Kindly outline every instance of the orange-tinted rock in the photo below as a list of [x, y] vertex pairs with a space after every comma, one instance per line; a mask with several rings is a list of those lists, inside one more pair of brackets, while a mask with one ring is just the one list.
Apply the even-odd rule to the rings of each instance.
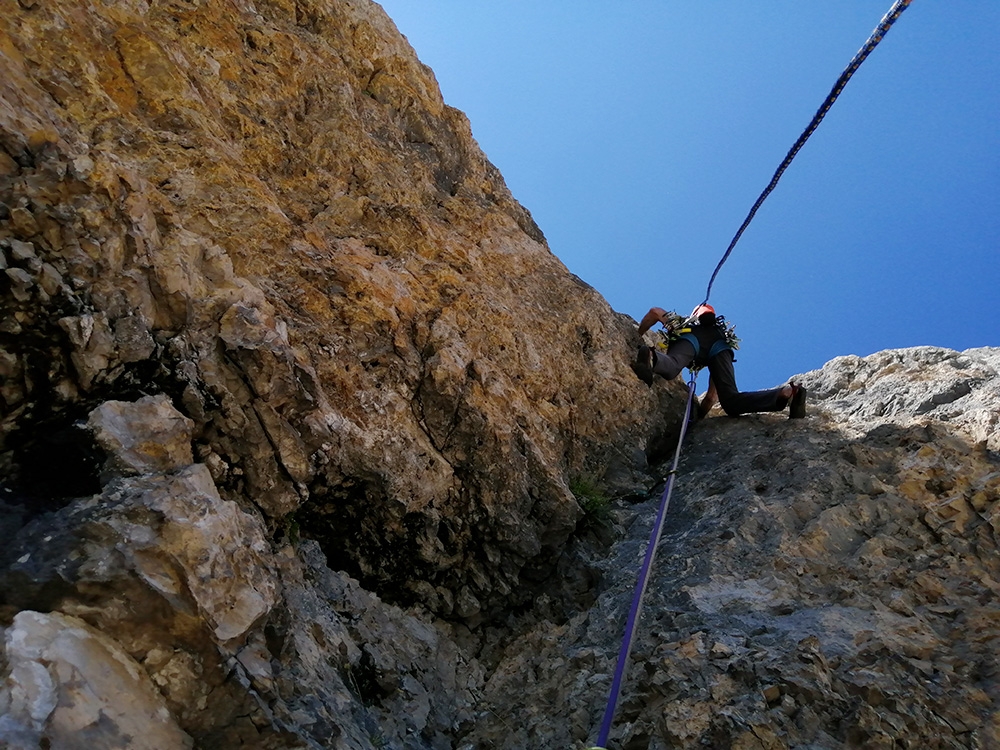
[[[108, 400], [166, 391], [195, 423], [196, 449], [208, 456], [223, 495], [257, 506], [276, 521], [296, 511], [305, 532], [320, 539], [334, 562], [401, 602], [419, 600], [427, 585], [469, 593], [462, 613], [473, 620], [520, 597], [521, 568], [545, 571], [582, 515], [567, 484], [584, 473], [626, 490], [643, 484], [644, 449], [677, 418], [676, 405], [666, 411], [630, 371], [634, 325], [566, 270], [475, 143], [466, 117], [443, 103], [434, 78], [374, 2], [242, 4], [219, 1], [195, 4], [49, 2], [13, 7], [0, 22], [2, 64], [0, 200], [10, 209], [0, 224], [0, 242], [30, 242], [47, 270], [44, 289], [12, 262], [10, 293], [26, 324], [49, 344], [51, 365], [28, 376], [34, 410], [3, 412], [0, 439], [31, 431]], [[21, 336], [2, 343], [9, 355], [23, 359], [34, 344]], [[437, 596], [427, 603], [453, 615]]]

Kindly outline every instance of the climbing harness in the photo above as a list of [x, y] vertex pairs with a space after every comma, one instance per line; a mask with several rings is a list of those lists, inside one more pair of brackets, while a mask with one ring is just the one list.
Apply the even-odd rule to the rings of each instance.
[[662, 323], [664, 328], [660, 333], [662, 340], [657, 344], [657, 348], [664, 350], [668, 349], [670, 344], [680, 339], [688, 341], [694, 348], [696, 364], [689, 366], [691, 370], [699, 370], [713, 357], [726, 349], [733, 350], [735, 359], [735, 350], [739, 349], [741, 339], [736, 334], [735, 325], [726, 320], [725, 316], [717, 315], [715, 325], [720, 338], [713, 344], [710, 350], [702, 358], [701, 344], [694, 330], [695, 326], [699, 325], [696, 318], [691, 316], [684, 318], [674, 311], [665, 311], [665, 319]]
[[750, 211], [732, 240], [712, 275], [707, 288], [704, 304], [708, 303], [714, 280], [763, 202], [776, 186], [781, 176], [807, 140], [816, 129], [855, 72], [882, 39], [896, 20], [910, 4], [912, 0], [895, 0], [892, 6], [837, 80], [832, 89], [808, 125], [788, 152], [774, 174], [770, 182], [754, 203]]
[[671, 332], [671, 340], [678, 339], [683, 339], [694, 347], [694, 362], [698, 363], [695, 366], [699, 369], [705, 366], [712, 357], [723, 352], [728, 348], [731, 352], [734, 347], [730, 344], [729, 340], [725, 337], [718, 339], [706, 353], [701, 352], [701, 342], [698, 341], [698, 337], [695, 333], [693, 328], [681, 328], [680, 330]]
[[642, 603], [652, 568], [656, 550], [661, 536], [680, 457], [681, 448], [692, 414], [697, 373], [692, 370], [688, 386], [687, 406], [678, 439], [672, 466], [667, 476], [667, 482], [661, 498], [658, 512], [640, 571], [631, 606], [625, 628], [625, 632], [596, 748], [603, 750], [609, 736], [618, 699], [620, 694], [636, 626], [640, 617]]

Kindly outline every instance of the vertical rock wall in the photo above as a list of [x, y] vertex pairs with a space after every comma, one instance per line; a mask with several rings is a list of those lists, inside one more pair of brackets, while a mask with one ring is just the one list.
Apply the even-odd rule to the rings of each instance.
[[646, 389], [629, 370], [635, 325], [564, 268], [473, 140], [466, 117], [443, 103], [436, 82], [378, 6], [367, 0], [150, 1], [4, 0], [0, 16], [0, 426], [0, 626], [5, 646], [0, 665], [0, 745], [73, 747], [73, 727], [102, 747], [214, 747], [447, 747], [474, 722], [485, 670], [462, 645], [472, 628], [528, 603], [548, 582], [584, 512], [568, 487], [579, 478], [595, 479], [612, 493], [644, 488], [647, 451], [677, 427], [681, 388]]
[[[614, 483], [642, 469], [647, 441], [665, 429], [663, 413], [629, 370], [631, 322], [613, 313], [595, 291], [568, 273], [475, 143], [463, 114], [443, 104], [436, 83], [377, 5], [364, 2], [11, 2], [0, 20], [4, 74], [0, 89], [0, 247], [3, 251], [0, 458], [9, 483], [47, 508], [62, 498], [94, 491], [97, 456], [75, 426], [101, 401], [165, 393], [194, 425], [195, 458], [208, 467], [223, 497], [258, 508], [272, 528], [293, 522], [320, 540], [334, 562], [400, 602], [421, 601], [442, 614], [475, 620], [517, 598], [523, 571], [542, 576], [581, 516], [567, 483], [584, 474]], [[73, 468], [57, 487], [37, 457], [49, 451]]]
[[[608, 748], [821, 748], [825, 750], [914, 747], [982, 749], [1000, 746], [1000, 461], [992, 428], [1000, 409], [1000, 349], [949, 350], [921, 347], [839, 358], [799, 378], [810, 390], [809, 417], [800, 421], [769, 414], [699, 421], [686, 443], [670, 512], [649, 586]], [[564, 622], [534, 622], [498, 656], [482, 693], [491, 711], [464, 738], [463, 750], [481, 747], [588, 747], [601, 723], [638, 568], [655, 518], [655, 499], [638, 505], [618, 504], [611, 514], [622, 536], [609, 555], [600, 550], [592, 559], [604, 575], [593, 607]]]
[[[376, 5], [366, 0], [135, 1], [4, 0], [0, 14], [0, 679], [0, 742], [13, 748], [106, 747], [396, 748], [585, 747], [600, 718], [653, 502], [620, 499], [606, 519], [586, 518], [568, 486], [584, 476], [623, 491], [644, 487], [645, 452], [666, 437], [684, 399], [681, 385], [644, 388], [628, 369], [634, 327], [560, 264], [473, 141], [465, 117], [443, 104], [433, 79]], [[839, 359], [803, 378], [813, 395], [811, 418], [790, 423], [775, 415], [705, 420], [693, 432], [612, 739], [623, 747], [993, 747], [999, 742], [997, 351], [918, 349]]]

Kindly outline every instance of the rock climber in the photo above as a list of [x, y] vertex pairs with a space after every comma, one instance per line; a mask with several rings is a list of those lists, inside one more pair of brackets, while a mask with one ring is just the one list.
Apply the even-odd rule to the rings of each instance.
[[[734, 355], [712, 306], [706, 303], [696, 306], [682, 328], [677, 331], [666, 352], [660, 352], [648, 346], [640, 346], [633, 369], [647, 385], [652, 385], [654, 372], [669, 380], [677, 376], [683, 368], [693, 363], [697, 366], [707, 366], [711, 375], [708, 389], [699, 406], [700, 416], [706, 416], [717, 399], [728, 416], [757, 412], [780, 411], [789, 406], [789, 418], [801, 418], [805, 416], [806, 388], [793, 382], [776, 389], [751, 392], [738, 391], [733, 364]], [[641, 320], [638, 332], [641, 337], [658, 321], [670, 332], [670, 317], [663, 308], [653, 307]]]

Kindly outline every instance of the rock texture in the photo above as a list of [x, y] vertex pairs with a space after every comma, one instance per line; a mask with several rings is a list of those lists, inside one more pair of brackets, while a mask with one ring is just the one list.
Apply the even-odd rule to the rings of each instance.
[[[455, 630], [501, 619], [545, 588], [585, 515], [569, 486], [584, 477], [620, 494], [645, 490], [647, 461], [678, 427], [680, 387], [644, 388], [629, 371], [635, 325], [567, 271], [475, 143], [465, 116], [444, 104], [433, 77], [377, 5], [367, 0], [169, 0], [114, 3], [6, 1], [0, 14], [0, 525], [4, 537], [0, 624], [19, 639], [29, 615], [75, 618], [113, 642], [138, 666], [139, 693], [160, 694], [179, 729], [200, 746], [447, 746], [467, 721], [480, 670], [438, 660], [459, 652]], [[3, 695], [12, 712], [2, 741], [63, 743], [60, 717], [23, 708], [20, 660], [8, 669]], [[92, 725], [131, 736], [135, 727], [96, 707]]]
[[[12, 746], [29, 747], [91, 747], [152, 750], [185, 750], [192, 747], [192, 739], [178, 728], [161, 695], [153, 688], [139, 666], [126, 655], [119, 645], [81, 620], [63, 615], [23, 611], [17, 615], [6, 633], [6, 653], [13, 688], [5, 698], [0, 725], [0, 736]], [[121, 702], [121, 696], [129, 696], [129, 701]]]
[[[4, 0], [0, 23], [0, 745], [13, 748], [138, 747], [404, 749], [582, 747], [594, 739], [652, 512], [655, 465], [677, 428], [685, 390], [679, 382], [645, 387], [629, 369], [636, 327], [564, 268], [476, 145], [464, 116], [443, 103], [433, 78], [376, 4], [365, 0], [135, 0], [128, 2]], [[998, 692], [998, 350], [917, 349], [838, 359], [803, 378], [816, 398], [811, 418], [790, 423], [777, 416], [706, 419], [693, 430], [613, 737], [614, 747], [1000, 747]]]
[[[800, 376], [813, 396], [808, 419], [790, 422], [779, 416], [713, 417], [698, 424], [686, 445], [667, 530], [663, 538], [609, 748], [826, 748], [883, 747], [988, 748], [1000, 746], [1000, 555], [1000, 457], [983, 439], [982, 428], [1000, 413], [998, 348], [955, 351], [923, 347], [836, 359], [822, 369]], [[489, 706], [512, 722], [484, 712], [462, 747], [578, 747], [594, 739], [602, 716], [635, 578], [649, 535], [657, 500], [618, 505], [613, 517], [623, 536], [606, 557], [589, 553], [604, 577], [595, 606], [563, 623], [547, 621], [532, 625], [503, 651], [484, 691]]]
[[1000, 451], [1000, 411], [996, 408], [1000, 398], [1000, 363], [995, 348], [983, 347], [960, 353], [935, 347], [916, 347], [908, 349], [884, 351], [864, 358], [853, 356], [836, 358], [821, 370], [808, 374], [813, 393], [824, 400], [824, 406], [845, 429], [856, 425], [862, 431], [875, 420], [901, 425], [912, 424], [915, 419], [925, 417], [957, 431], [994, 452]]
[[[465, 116], [443, 104], [435, 81], [377, 5], [367, 1], [213, 2], [11, 2], [0, 18], [0, 246], [4, 260], [2, 283], [0, 461], [9, 480], [42, 507], [99, 490], [101, 456], [75, 426], [104, 401], [166, 395], [194, 426], [194, 457], [209, 468], [222, 496], [260, 510], [272, 527], [294, 522], [320, 540], [330, 558], [385, 596], [474, 622], [521, 599], [521, 578], [544, 576], [582, 515], [567, 484], [584, 473], [621, 487], [641, 485], [648, 442], [670, 432], [669, 420], [628, 370], [633, 325], [565, 269], [474, 142]], [[56, 452], [66, 471], [56, 478], [32, 457]]]

